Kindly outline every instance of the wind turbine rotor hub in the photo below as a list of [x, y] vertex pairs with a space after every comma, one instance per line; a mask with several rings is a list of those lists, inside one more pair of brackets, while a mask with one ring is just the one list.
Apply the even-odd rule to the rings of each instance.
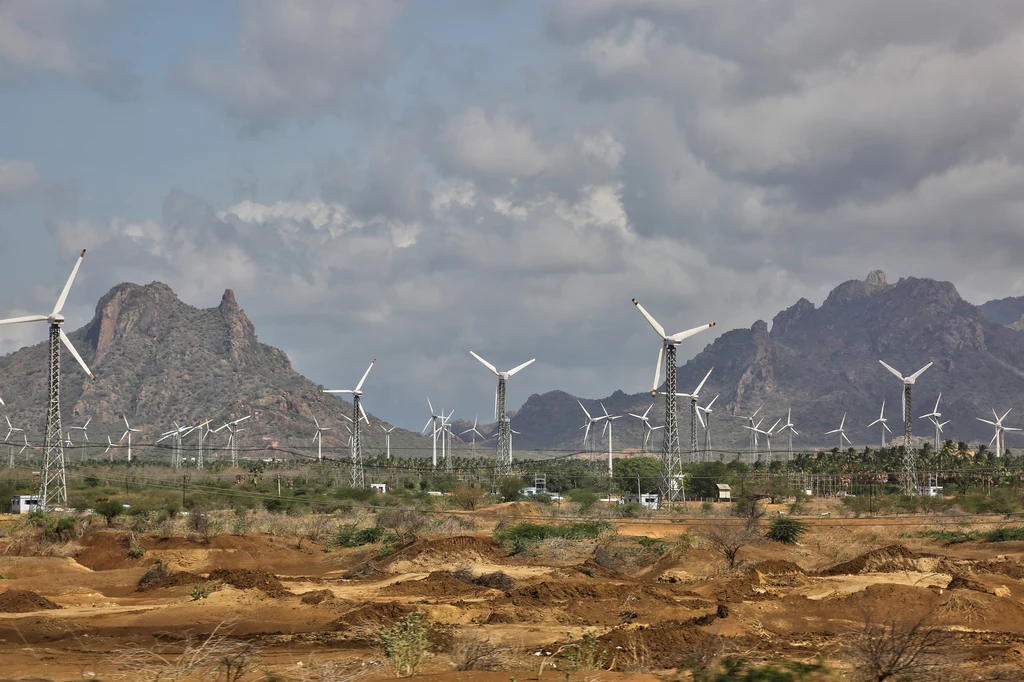
[[60, 313], [55, 313], [57, 314], [52, 314], [47, 317], [47, 321], [52, 325], [62, 325], [65, 321], [65, 317]]

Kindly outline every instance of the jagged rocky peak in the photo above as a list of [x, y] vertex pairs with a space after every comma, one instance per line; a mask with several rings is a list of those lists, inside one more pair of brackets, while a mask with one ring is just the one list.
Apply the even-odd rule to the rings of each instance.
[[805, 298], [801, 298], [794, 304], [788, 308], [776, 314], [772, 321], [771, 332], [772, 336], [777, 336], [784, 335], [790, 328], [816, 309], [813, 303]]
[[134, 328], [146, 329], [160, 318], [161, 311], [170, 305], [181, 303], [177, 296], [169, 286], [163, 283], [155, 281], [147, 285], [128, 283], [118, 284], [99, 300], [89, 334], [90, 340], [96, 347], [94, 365], [100, 366], [115, 340]]
[[863, 280], [852, 280], [844, 282], [833, 289], [824, 302], [823, 306], [849, 302], [865, 298], [890, 288], [895, 285], [890, 284], [884, 272], [880, 270], [874, 270]]

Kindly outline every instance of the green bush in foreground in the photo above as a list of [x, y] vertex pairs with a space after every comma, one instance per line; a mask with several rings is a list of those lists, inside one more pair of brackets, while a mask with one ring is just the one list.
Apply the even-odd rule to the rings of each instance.
[[338, 526], [328, 544], [331, 547], [344, 547], [349, 548], [358, 547], [379, 542], [385, 534], [385, 529], [380, 527], [374, 527], [357, 530], [354, 525], [347, 524]]
[[807, 531], [807, 524], [797, 519], [788, 516], [780, 515], [773, 518], [765, 535], [767, 539], [784, 544], [795, 544]]
[[394, 667], [399, 677], [409, 677], [415, 675], [430, 655], [430, 645], [428, 637], [431, 625], [420, 612], [413, 612], [404, 619], [397, 622], [390, 628], [382, 631], [379, 636], [379, 643], [388, 659]]

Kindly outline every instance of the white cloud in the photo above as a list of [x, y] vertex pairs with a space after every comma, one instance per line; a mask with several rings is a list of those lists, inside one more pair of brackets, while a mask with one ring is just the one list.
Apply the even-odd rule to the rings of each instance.
[[290, 119], [310, 120], [343, 110], [363, 87], [387, 78], [398, 59], [398, 48], [391, 42], [390, 29], [407, 4], [406, 0], [300, 0], [289, 2], [274, 0], [253, 0], [240, 4], [240, 30], [236, 61], [222, 62], [195, 54], [178, 76], [181, 82], [221, 104], [229, 114], [254, 131], [276, 127]]

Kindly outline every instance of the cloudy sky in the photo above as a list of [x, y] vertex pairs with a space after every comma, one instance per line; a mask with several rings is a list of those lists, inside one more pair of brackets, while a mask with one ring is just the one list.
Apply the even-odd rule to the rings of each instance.
[[[189, 304], [213, 307], [230, 287], [266, 342], [287, 350], [298, 370], [324, 385], [349, 388], [374, 356], [379, 362], [367, 387], [367, 406], [383, 417], [416, 429], [426, 418], [426, 396], [468, 418], [490, 414], [494, 380], [467, 354], [471, 348], [504, 368], [537, 356], [539, 360], [509, 383], [511, 408], [531, 394], [558, 388], [589, 397], [648, 389], [659, 343], [629, 301], [637, 296], [672, 332], [715, 319], [718, 333], [771, 316], [803, 295], [818, 304], [835, 284], [882, 267], [892, 280], [909, 275], [950, 279], [971, 302], [1024, 293], [1024, 118], [1024, 3], [1014, 0], [966, 3], [961, 0], [551, 0], [164, 0], [0, 0], [0, 316], [49, 310], [78, 250], [90, 250], [66, 312], [72, 329], [89, 321], [97, 298], [118, 282], [166, 281]], [[0, 331], [0, 353], [43, 340], [46, 330], [34, 325]], [[683, 346], [681, 360], [714, 339], [707, 332]]]

